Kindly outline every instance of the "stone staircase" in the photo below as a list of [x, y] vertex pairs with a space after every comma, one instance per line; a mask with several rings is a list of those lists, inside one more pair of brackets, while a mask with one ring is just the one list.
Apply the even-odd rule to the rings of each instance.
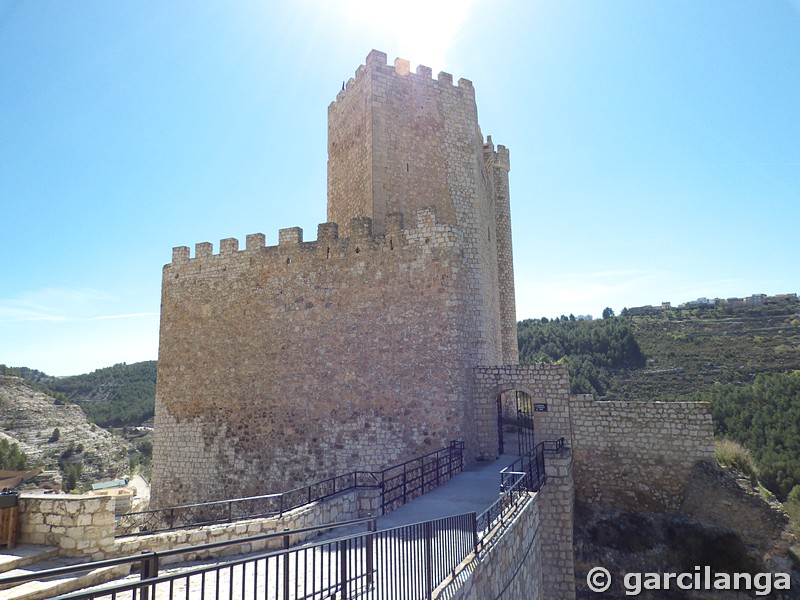
[[0, 597], [4, 600], [43, 600], [74, 591], [98, 585], [127, 575], [130, 569], [129, 565], [106, 567], [48, 578], [46, 581], [37, 579], [16, 585], [2, 583], [4, 578], [33, 574], [47, 570], [85, 562], [80, 559], [71, 559], [59, 557], [57, 548], [53, 547], [22, 544], [11, 550], [3, 550], [0, 554]]

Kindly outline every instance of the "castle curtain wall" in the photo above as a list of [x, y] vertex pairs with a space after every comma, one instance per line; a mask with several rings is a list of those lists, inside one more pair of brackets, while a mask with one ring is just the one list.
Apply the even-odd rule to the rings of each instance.
[[157, 410], [154, 471], [154, 502], [160, 505], [277, 492], [356, 469], [378, 469], [463, 437], [467, 396], [463, 357], [465, 346], [459, 290], [464, 286], [458, 251], [459, 232], [451, 226], [436, 225], [432, 212], [423, 212], [421, 227], [410, 230], [395, 229], [385, 236], [368, 236], [300, 243], [297, 236], [278, 246], [232, 250], [230, 240], [224, 241], [222, 254], [210, 255], [208, 245], [198, 245], [199, 256], [188, 259], [188, 248], [177, 249], [175, 260], [164, 268]]

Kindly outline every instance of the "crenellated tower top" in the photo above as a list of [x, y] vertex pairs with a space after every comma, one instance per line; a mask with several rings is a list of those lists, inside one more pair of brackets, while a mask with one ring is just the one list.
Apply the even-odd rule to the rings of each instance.
[[329, 106], [328, 115], [328, 220], [346, 224], [353, 216], [370, 216], [378, 233], [383, 230], [386, 215], [394, 211], [412, 214], [422, 206], [435, 205], [441, 221], [459, 225], [468, 214], [459, 205], [467, 195], [473, 195], [481, 183], [469, 171], [482, 162], [483, 140], [478, 124], [474, 85], [470, 80], [462, 78], [454, 85], [452, 75], [441, 71], [434, 80], [431, 67], [420, 65], [413, 72], [409, 60], [398, 58], [389, 66], [385, 53], [373, 50]]

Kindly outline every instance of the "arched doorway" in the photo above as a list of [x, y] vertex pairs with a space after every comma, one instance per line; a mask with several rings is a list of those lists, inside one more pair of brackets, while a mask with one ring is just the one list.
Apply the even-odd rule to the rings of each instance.
[[498, 453], [501, 455], [507, 452], [522, 456], [531, 454], [535, 447], [534, 406], [532, 396], [526, 391], [518, 389], [510, 389], [496, 394], [498, 442]]
[[[502, 439], [502, 448], [507, 453], [534, 448], [540, 442], [562, 438], [569, 440], [571, 435], [569, 376], [565, 365], [506, 365], [491, 367], [478, 367], [473, 370], [473, 401], [467, 444], [476, 460], [491, 460], [498, 457]], [[511, 436], [510, 428], [523, 430], [522, 440]], [[535, 436], [532, 428], [535, 420]]]

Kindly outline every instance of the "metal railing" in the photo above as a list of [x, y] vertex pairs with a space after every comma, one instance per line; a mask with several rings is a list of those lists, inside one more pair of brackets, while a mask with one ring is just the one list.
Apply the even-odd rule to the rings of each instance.
[[487, 535], [499, 525], [503, 528], [509, 520], [517, 511], [532, 490], [530, 476], [526, 474], [517, 480], [500, 494], [499, 498], [476, 518], [476, 534], [478, 541], [476, 548], [482, 548]]
[[284, 550], [268, 551], [215, 564], [166, 574], [142, 570], [142, 579], [90, 591], [82, 591], [59, 596], [57, 600], [174, 600], [188, 598], [202, 598], [210, 600], [263, 598], [269, 600], [294, 600], [366, 598], [375, 600], [406, 599], [430, 599], [437, 586], [455, 571], [465, 558], [476, 550], [474, 512], [378, 531], [371, 531]]
[[288, 548], [292, 537], [307, 534], [319, 534], [325, 531], [364, 525], [372, 532], [376, 529], [376, 521], [374, 517], [364, 518], [303, 528], [268, 534], [263, 534], [235, 540], [229, 540], [173, 549], [157, 552], [146, 552], [136, 555], [65, 566], [13, 576], [0, 576], [0, 590], [32, 581], [40, 581], [92, 571], [98, 569], [128, 565], [140, 572], [142, 579], [158, 577], [160, 563], [165, 559], [182, 555], [193, 556], [210, 556], [212, 552], [227, 548], [244, 545], [250, 546], [262, 543], [266, 546], [277, 544], [278, 547]]
[[377, 472], [357, 471], [319, 481], [303, 487], [276, 494], [181, 505], [126, 514], [117, 519], [115, 537], [126, 537], [235, 521], [252, 518], [281, 516], [286, 512], [349, 490], [360, 489], [381, 489], [381, 508], [385, 513], [434, 488], [463, 470], [464, 441], [452, 441], [449, 447], [443, 448]]
[[463, 461], [464, 441], [453, 441], [449, 447], [434, 451], [406, 462], [388, 468], [380, 472], [381, 508], [384, 514], [437, 487], [463, 470]]
[[[57, 600], [173, 600], [195, 598], [227, 600], [257, 598], [272, 600], [310, 600], [358, 598], [384, 600], [399, 598], [429, 599], [437, 587], [448, 578], [453, 578], [469, 556], [484, 549], [493, 531], [502, 530], [522, 507], [530, 492], [539, 490], [545, 483], [544, 454], [558, 451], [565, 445], [563, 439], [539, 443], [531, 456], [521, 458], [501, 471], [501, 481], [506, 485], [497, 501], [478, 517], [474, 512], [377, 531], [374, 517], [234, 540], [65, 567], [26, 575], [0, 579], [0, 587], [32, 580], [126, 564], [138, 565], [141, 579], [97, 589], [59, 596]], [[268, 545], [271, 539], [283, 545], [282, 549], [267, 549], [248, 556], [167, 574], [159, 572], [159, 564], [164, 558], [178, 555], [201, 556], [226, 546], [263, 542]], [[418, 489], [436, 480], [435, 471], [422, 465], [438, 465], [440, 479], [449, 472], [445, 454], [436, 459], [424, 460], [421, 465], [405, 466], [406, 482]], [[290, 548], [290, 536], [362, 524], [367, 524], [367, 532]], [[453, 451], [463, 450], [463, 445], [452, 444]]]
[[500, 471], [500, 498], [477, 517], [477, 527], [479, 546], [481, 546], [486, 534], [498, 525], [504, 526], [507, 521], [517, 510], [529, 492], [537, 492], [545, 485], [547, 477], [543, 455], [558, 452], [564, 447], [565, 439], [561, 438], [557, 440], [548, 440], [538, 443], [530, 454], [522, 456]]

